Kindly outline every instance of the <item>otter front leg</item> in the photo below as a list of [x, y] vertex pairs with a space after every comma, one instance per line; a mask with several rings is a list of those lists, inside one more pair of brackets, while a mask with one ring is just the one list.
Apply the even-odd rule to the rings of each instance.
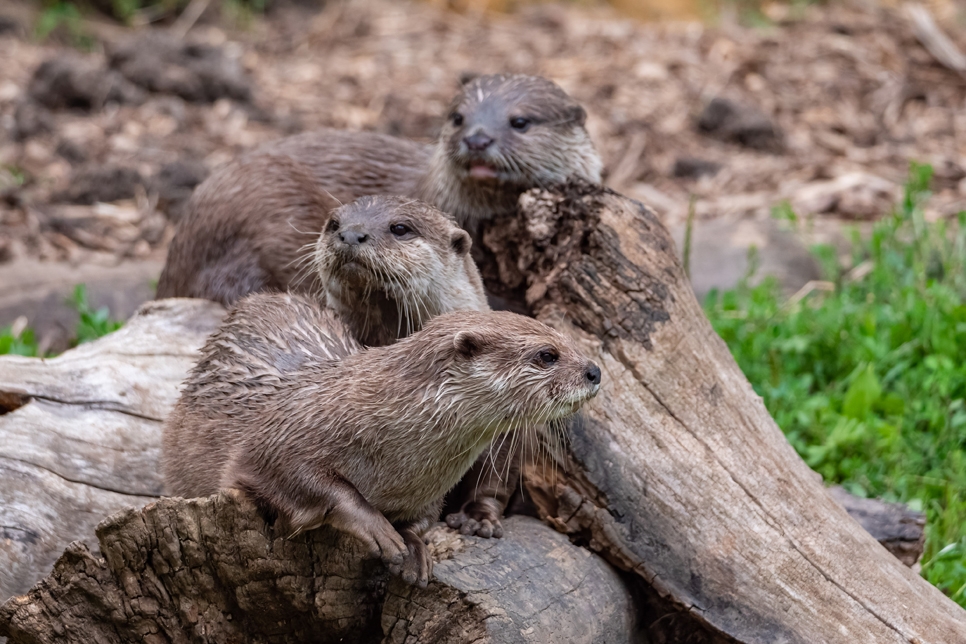
[[408, 552], [408, 556], [402, 566], [399, 574], [406, 583], [424, 588], [428, 585], [428, 581], [432, 575], [433, 561], [422, 535], [438, 518], [442, 508], [443, 498], [430, 504], [421, 512], [422, 518], [415, 521], [395, 524], [406, 543]]
[[[511, 438], [502, 436], [495, 439], [491, 449], [484, 453], [464, 476], [457, 490], [456, 500], [460, 505], [460, 511], [447, 515], [446, 520], [447, 525], [465, 535], [475, 535], [486, 538], [500, 538], [504, 535], [501, 520], [509, 499], [519, 480], [521, 451], [519, 446], [513, 447]], [[499, 446], [495, 454], [491, 452], [492, 448]]]
[[266, 485], [261, 484], [258, 477], [239, 472], [233, 477], [235, 481], [233, 486], [245, 494], [260, 508], [277, 516], [283, 527], [291, 536], [326, 524], [354, 536], [365, 545], [370, 555], [382, 559], [393, 574], [399, 574], [407, 560], [412, 557], [407, 541], [379, 511], [372, 507], [351, 482], [334, 472], [314, 477], [311, 481], [301, 481], [297, 488], [279, 485], [279, 480]]

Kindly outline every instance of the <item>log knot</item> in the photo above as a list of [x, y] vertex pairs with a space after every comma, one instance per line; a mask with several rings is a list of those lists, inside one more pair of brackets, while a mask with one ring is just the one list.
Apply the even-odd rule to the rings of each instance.
[[[684, 275], [674, 253], [672, 241], [652, 210], [643, 204], [625, 198], [602, 186], [574, 180], [554, 188], [529, 190], [521, 195], [517, 212], [493, 219], [482, 231], [484, 257], [480, 265], [489, 291], [512, 301], [539, 318], [564, 314], [581, 328], [607, 341], [617, 339], [632, 340], [652, 349], [650, 336], [658, 325], [670, 320], [667, 304], [675, 285]], [[640, 258], [632, 251], [644, 249]]]

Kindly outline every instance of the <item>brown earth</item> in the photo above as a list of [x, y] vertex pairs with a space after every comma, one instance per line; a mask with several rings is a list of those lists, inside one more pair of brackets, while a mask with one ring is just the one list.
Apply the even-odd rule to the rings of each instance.
[[[29, 39], [37, 15], [33, 5], [8, 1], [0, 11], [0, 261], [61, 261], [76, 265], [161, 260], [182, 202], [209, 170], [264, 141], [320, 126], [378, 131], [430, 141], [462, 73], [507, 71], [545, 74], [555, 80], [589, 109], [588, 127], [605, 160], [609, 185], [653, 205], [670, 226], [680, 226], [694, 194], [698, 219], [764, 220], [774, 205], [787, 199], [801, 214], [818, 213], [817, 221], [869, 219], [886, 213], [900, 191], [910, 160], [933, 163], [937, 173], [929, 216], [949, 216], [966, 206], [966, 79], [924, 48], [906, 11], [857, 1], [798, 9], [770, 4], [767, 27], [707, 26], [697, 23], [640, 23], [601, 8], [537, 4], [513, 14], [460, 14], [431, 3], [361, 0], [353, 3], [327, 2], [322, 10], [291, 4], [278, 6], [244, 30], [231, 30], [203, 17], [182, 43], [147, 33], [124, 28], [99, 20], [86, 25], [96, 42], [93, 54]], [[966, 49], [966, 35], [951, 15], [938, 15], [939, 25], [961, 51]]]

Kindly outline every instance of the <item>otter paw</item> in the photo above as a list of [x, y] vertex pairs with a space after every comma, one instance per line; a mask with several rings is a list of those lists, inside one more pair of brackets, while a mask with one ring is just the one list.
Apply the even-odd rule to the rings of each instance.
[[460, 512], [450, 514], [445, 518], [448, 526], [464, 535], [474, 535], [485, 538], [501, 538], [503, 534], [500, 514], [492, 504], [479, 501], [470, 501], [464, 504]]
[[426, 545], [420, 536], [410, 531], [403, 531], [403, 536], [408, 550], [401, 565], [389, 565], [390, 572], [401, 577], [404, 582], [410, 585], [415, 585], [420, 588], [426, 588], [433, 569], [433, 560]]
[[355, 534], [367, 546], [370, 556], [379, 558], [390, 567], [402, 565], [408, 553], [407, 545], [402, 536], [387, 520], [384, 525], [371, 525], [367, 531]]

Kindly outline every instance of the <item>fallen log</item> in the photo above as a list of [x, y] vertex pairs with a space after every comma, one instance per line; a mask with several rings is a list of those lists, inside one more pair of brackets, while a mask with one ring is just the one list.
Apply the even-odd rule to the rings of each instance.
[[818, 476], [797, 456], [706, 319], [675, 256], [669, 234], [647, 206], [595, 186], [570, 185], [561, 193], [531, 191], [521, 196], [520, 214], [493, 222], [481, 232], [486, 257], [482, 266], [487, 288], [508, 301], [529, 308], [539, 319], [575, 335], [602, 367], [604, 387], [573, 428], [569, 454], [556, 468], [532, 466], [525, 473], [525, 482], [543, 518], [622, 569], [638, 574], [664, 603], [665, 615], [651, 626], [651, 636], [665, 638], [671, 621], [677, 635], [703, 632], [710, 641], [815, 643], [890, 642], [966, 642], [966, 612], [892, 556], [827, 495]]
[[0, 601], [26, 591], [46, 574], [69, 542], [90, 536], [96, 524], [121, 508], [142, 506], [160, 494], [162, 485], [159, 469], [161, 423], [176, 400], [180, 384], [208, 334], [217, 326], [225, 309], [201, 300], [169, 300], [145, 305], [120, 331], [49, 360], [9, 356], [0, 358]]
[[390, 577], [378, 560], [365, 560], [356, 540], [326, 527], [291, 539], [275, 537], [251, 506], [222, 493], [203, 500], [162, 499], [139, 510], [127, 510], [103, 522], [96, 530], [102, 557], [94, 556], [82, 542], [71, 543], [48, 577], [26, 595], [9, 600], [0, 610], [0, 633], [15, 642], [57, 641], [70, 643], [181, 642], [227, 643], [231, 642], [344, 643], [483, 642], [632, 642], [635, 632], [633, 598], [619, 575], [608, 564], [533, 519], [519, 516], [508, 520], [503, 540], [463, 537], [440, 526], [427, 533], [437, 561], [434, 578], [426, 589], [416, 589]]

